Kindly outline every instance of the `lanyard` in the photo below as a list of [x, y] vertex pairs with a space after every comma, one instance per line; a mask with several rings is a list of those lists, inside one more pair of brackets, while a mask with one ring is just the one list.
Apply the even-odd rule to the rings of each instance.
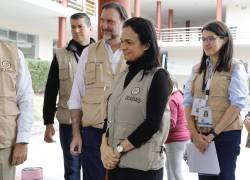
[[206, 98], [207, 100], [210, 92], [210, 86], [212, 77], [215, 72], [215, 70], [210, 74], [206, 82], [206, 79], [207, 67], [205, 71], [204, 70], [202, 85], [202, 92], [205, 92]]

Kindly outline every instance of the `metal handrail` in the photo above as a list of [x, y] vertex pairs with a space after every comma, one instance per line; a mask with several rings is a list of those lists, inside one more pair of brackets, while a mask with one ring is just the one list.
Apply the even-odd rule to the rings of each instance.
[[86, 0], [85, 5], [86, 13], [90, 15], [96, 16], [96, 4], [95, 0]]
[[[78, 11], [82, 11], [80, 12], [87, 11], [85, 12], [89, 15], [96, 16], [96, 0], [80, 0], [76, 1], [72, 0], [68, 0], [67, 2], [67, 6], [70, 8], [74, 9]], [[51, 0], [59, 3], [60, 3], [60, 0]]]
[[[202, 27], [191, 27], [187, 28], [171, 28], [173, 29], [166, 28], [158, 30], [156, 27], [156, 32], [159, 38], [162, 42], [199, 42], [201, 39], [201, 31]], [[244, 41], [250, 43], [250, 33], [249, 35], [250, 29], [241, 29], [237, 27], [229, 27], [230, 30], [233, 38], [234, 40], [242, 42]]]
[[79, 11], [83, 11], [83, 2], [82, 1], [78, 1], [68, 0], [68, 7], [72, 8]]

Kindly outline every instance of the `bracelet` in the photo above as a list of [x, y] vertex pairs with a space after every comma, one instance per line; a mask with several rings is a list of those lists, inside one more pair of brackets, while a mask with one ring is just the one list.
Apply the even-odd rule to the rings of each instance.
[[215, 129], [210, 129], [212, 130], [208, 133], [211, 134], [215, 137], [214, 138], [218, 136], [217, 132], [216, 134], [214, 130]]

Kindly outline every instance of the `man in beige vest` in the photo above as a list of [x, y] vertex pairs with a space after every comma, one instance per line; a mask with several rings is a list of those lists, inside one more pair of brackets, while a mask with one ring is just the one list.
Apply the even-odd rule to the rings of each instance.
[[[71, 16], [70, 20], [73, 39], [71, 40], [66, 48], [57, 49], [51, 65], [49, 73], [45, 92], [43, 112], [44, 123], [46, 127], [44, 138], [45, 142], [49, 143], [54, 142], [53, 137], [55, 133], [54, 127], [53, 127], [55, 112], [57, 112], [56, 116], [59, 122], [59, 127], [60, 141], [63, 153], [64, 161], [64, 176], [65, 180], [80, 180], [80, 173], [81, 165], [80, 156], [72, 156], [70, 152], [70, 145], [72, 138], [72, 133], [70, 113], [68, 109], [67, 102], [69, 98], [72, 86], [73, 80], [76, 70], [77, 63], [82, 52], [88, 45], [95, 41], [90, 37], [91, 29], [91, 24], [90, 19], [87, 14], [83, 13], [76, 13]], [[56, 104], [58, 92], [59, 92], [59, 98], [56, 109]]]
[[0, 91], [0, 159], [0, 179], [7, 180], [15, 180], [15, 167], [23, 163], [27, 158], [27, 146], [31, 134], [31, 130], [33, 119], [32, 111], [33, 105], [33, 99], [34, 93], [32, 88], [32, 84], [30, 74], [23, 55], [21, 51], [18, 50], [16, 46], [8, 42], [4, 42], [0, 40], [0, 84], [1, 82]]
[[80, 59], [73, 85], [71, 95], [68, 103], [71, 115], [73, 132], [73, 137], [70, 150], [72, 154], [77, 155], [81, 153], [83, 170], [83, 180], [104, 180], [105, 172], [100, 156], [100, 147], [103, 130], [104, 120], [106, 116], [106, 102], [110, 92], [110, 87], [113, 80], [114, 76], [125, 69], [125, 63], [120, 46], [120, 36], [123, 23], [128, 17], [125, 9], [118, 3], [111, 2], [103, 5], [100, 20], [101, 29], [103, 34], [103, 39], [92, 45], [84, 50]]

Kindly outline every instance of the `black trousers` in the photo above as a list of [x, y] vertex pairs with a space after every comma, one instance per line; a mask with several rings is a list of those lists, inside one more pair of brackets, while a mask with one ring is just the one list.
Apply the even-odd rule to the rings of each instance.
[[159, 169], [160, 170], [155, 170], [143, 171], [134, 169], [126, 168], [116, 168], [113, 170], [109, 170], [108, 173], [108, 179], [111, 180], [163, 180], [163, 168]]

